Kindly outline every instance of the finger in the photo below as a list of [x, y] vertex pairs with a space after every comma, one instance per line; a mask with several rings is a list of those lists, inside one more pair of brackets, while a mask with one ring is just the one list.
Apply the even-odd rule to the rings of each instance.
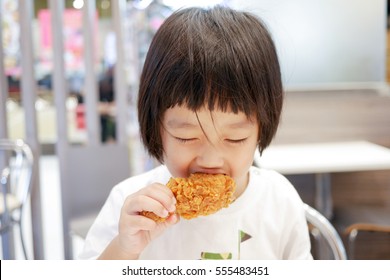
[[156, 182], [151, 184], [146, 188], [140, 190], [145, 190], [158, 189], [164, 192], [168, 195], [171, 196], [172, 194], [171, 190], [165, 185], [160, 183], [158, 183]]
[[179, 222], [180, 218], [180, 216], [178, 214], [174, 213], [175, 214], [171, 214], [165, 221], [168, 225], [173, 225]]
[[148, 196], [141, 194], [135, 196], [129, 197], [126, 201], [124, 205], [124, 210], [126, 214], [131, 215], [138, 215], [140, 212], [145, 211], [149, 211], [154, 213], [158, 216], [164, 218], [168, 216], [169, 214], [169, 209], [166, 208], [160, 201]]
[[159, 195], [166, 196], [173, 200], [174, 204], [176, 203], [176, 199], [170, 188], [169, 188], [165, 185], [158, 183], [154, 183], [149, 186], [140, 190], [140, 193], [143, 193], [150, 196]]
[[152, 220], [143, 216], [139, 215], [135, 216], [128, 216], [127, 219], [123, 220], [122, 221], [120, 225], [120, 231], [125, 232], [131, 235], [138, 233], [140, 231], [151, 231], [155, 229], [157, 224]]
[[174, 212], [176, 208], [175, 209], [176, 200], [172, 192], [169, 188], [164, 185], [156, 183], [153, 184], [139, 191], [139, 193], [154, 199], [160, 202], [168, 211], [169, 212]]
[[164, 222], [160, 223], [157, 222], [156, 227], [157, 228], [153, 231], [151, 231], [151, 238], [153, 239], [160, 234], [169, 227], [179, 222], [179, 216], [176, 214], [171, 214]]

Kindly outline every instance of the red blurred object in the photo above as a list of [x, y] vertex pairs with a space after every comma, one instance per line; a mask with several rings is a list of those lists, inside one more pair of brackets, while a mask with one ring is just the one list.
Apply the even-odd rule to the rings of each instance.
[[79, 104], [76, 108], [76, 127], [79, 129], [84, 129], [86, 128], [85, 117], [85, 106], [83, 104]]

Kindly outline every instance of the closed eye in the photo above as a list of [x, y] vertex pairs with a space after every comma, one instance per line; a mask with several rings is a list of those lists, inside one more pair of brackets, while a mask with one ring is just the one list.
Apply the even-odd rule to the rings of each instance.
[[197, 138], [187, 138], [189, 139], [184, 138], [174, 137], [175, 139], [182, 143], [187, 143], [193, 141], [197, 140], [195, 139]]
[[244, 138], [242, 139], [226, 139], [226, 141], [230, 143], [237, 144], [243, 143], [249, 138]]

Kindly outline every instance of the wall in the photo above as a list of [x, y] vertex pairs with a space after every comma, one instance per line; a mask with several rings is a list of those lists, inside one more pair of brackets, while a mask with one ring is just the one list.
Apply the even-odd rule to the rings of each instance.
[[[390, 95], [366, 90], [356, 91], [350, 90], [348, 91], [289, 92], [287, 93], [280, 127], [274, 140], [273, 144], [308, 143], [336, 141], [367, 140], [390, 148]], [[390, 205], [390, 171], [379, 171], [375, 172], [356, 172], [332, 174], [332, 190], [335, 207], [356, 204], [361, 205], [365, 204]], [[314, 183], [312, 176], [303, 177], [295, 176], [290, 177], [302, 194], [303, 198], [310, 201], [313, 195], [310, 185]]]
[[324, 87], [346, 85], [380, 83], [385, 81], [386, 27], [386, 0], [380, 0], [369, 1], [363, 0], [319, 0], [315, 1], [307, 0], [252, 0], [246, 1], [230, 0], [230, 5], [236, 8], [247, 10], [259, 15], [269, 27], [273, 36], [280, 56], [284, 81], [289, 88], [296, 87]]
[[338, 141], [361, 140], [367, 140], [372, 142], [390, 147], [390, 96], [387, 94], [382, 94], [372, 90], [345, 90], [343, 91], [292, 92], [287, 92], [282, 115], [281, 125], [274, 141], [277, 144], [308, 142]]

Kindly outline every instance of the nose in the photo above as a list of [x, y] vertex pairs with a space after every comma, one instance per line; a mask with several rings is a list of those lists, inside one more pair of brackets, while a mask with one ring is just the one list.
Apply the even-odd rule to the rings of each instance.
[[223, 153], [215, 146], [210, 143], [206, 143], [199, 151], [196, 160], [197, 165], [202, 168], [209, 169], [215, 169], [223, 167], [224, 162], [223, 157]]

